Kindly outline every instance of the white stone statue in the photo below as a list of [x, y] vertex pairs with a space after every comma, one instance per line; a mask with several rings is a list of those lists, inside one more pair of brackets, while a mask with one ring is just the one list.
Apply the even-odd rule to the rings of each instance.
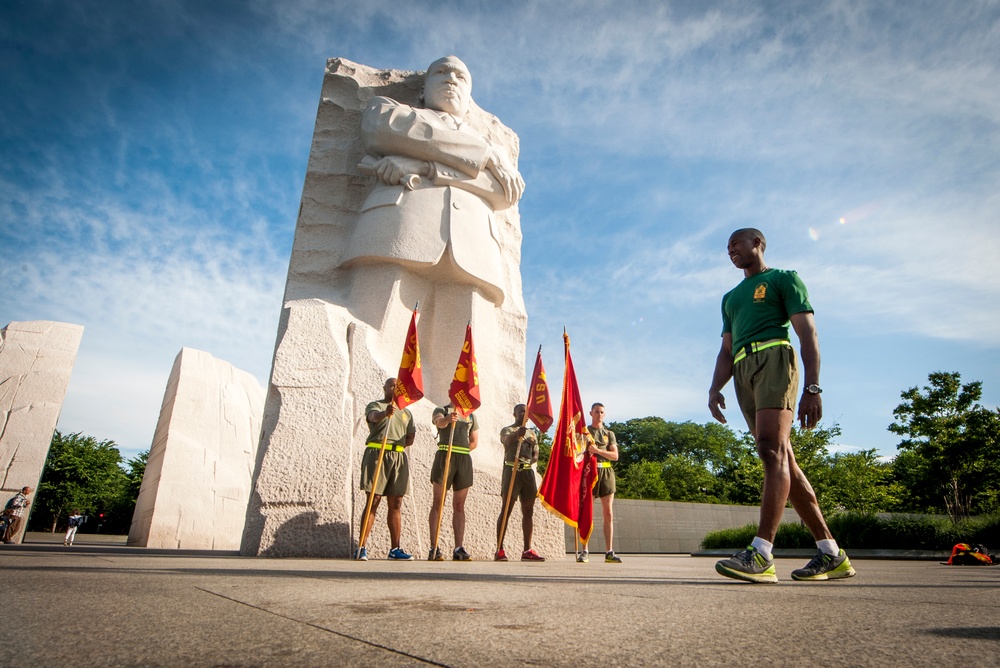
[[[457, 57], [449, 56], [433, 62], [426, 73], [377, 70], [336, 58], [328, 62], [295, 236], [242, 552], [278, 556], [350, 556], [356, 543], [365, 497], [356, 490], [365, 436], [364, 407], [381, 396], [384, 379], [396, 375], [412, 308], [420, 302], [419, 332], [426, 399], [410, 407], [418, 429], [414, 446], [410, 448], [411, 493], [403, 504], [403, 543], [419, 554], [430, 548], [425, 519], [430, 506], [429, 470], [435, 450], [431, 411], [445, 402], [468, 321], [472, 321], [484, 405], [476, 413], [483, 433], [473, 461], [477, 477], [467, 505], [467, 547], [483, 559], [493, 554], [502, 456], [499, 435], [512, 406], [526, 399], [524, 359], [526, 320], [519, 269], [521, 236], [517, 205], [525, 185], [516, 168], [518, 137], [472, 101], [470, 71]], [[564, 551], [561, 525], [541, 528], [540, 548], [555, 554]], [[367, 542], [371, 555], [383, 549], [378, 531]]]
[[464, 122], [471, 100], [471, 75], [462, 61], [452, 55], [433, 62], [426, 73], [423, 98], [427, 108], [416, 108], [385, 97], [374, 97], [369, 103], [362, 119], [362, 137], [367, 150], [365, 165], [379, 180], [363, 206], [342, 266], [391, 261], [417, 273], [437, 265], [452, 265], [446, 273], [463, 277], [464, 281], [479, 288], [495, 304], [503, 303], [504, 293], [500, 240], [493, 214], [516, 203], [525, 186], [517, 170], [509, 166], [500, 151]]

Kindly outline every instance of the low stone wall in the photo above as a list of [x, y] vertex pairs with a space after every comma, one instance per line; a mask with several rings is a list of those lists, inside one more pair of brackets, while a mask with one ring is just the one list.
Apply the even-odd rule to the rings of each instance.
[[[708, 532], [759, 522], [759, 507], [624, 499], [614, 499], [614, 549], [622, 553], [668, 554], [673, 553], [690, 553], [699, 550], [701, 541]], [[601, 500], [594, 499], [594, 528], [589, 544], [589, 552], [596, 553], [606, 551], [604, 539]], [[566, 526], [566, 552], [575, 552], [574, 530]], [[790, 508], [786, 508], [782, 522], [799, 522], [799, 516]]]

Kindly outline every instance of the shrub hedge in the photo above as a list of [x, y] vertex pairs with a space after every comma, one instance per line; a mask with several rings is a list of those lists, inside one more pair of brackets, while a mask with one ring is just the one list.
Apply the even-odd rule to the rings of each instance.
[[[955, 523], [943, 518], [902, 515], [882, 517], [876, 515], [845, 512], [827, 517], [828, 526], [842, 548], [864, 549], [930, 550], [949, 551], [957, 543], [982, 544], [992, 551], [1000, 552], [1000, 513], [968, 519]], [[702, 549], [743, 548], [751, 542], [757, 531], [757, 524], [749, 524], [745, 526], [711, 532], [702, 541]], [[782, 523], [778, 528], [775, 547], [814, 549], [815, 543], [808, 529], [802, 523]]]

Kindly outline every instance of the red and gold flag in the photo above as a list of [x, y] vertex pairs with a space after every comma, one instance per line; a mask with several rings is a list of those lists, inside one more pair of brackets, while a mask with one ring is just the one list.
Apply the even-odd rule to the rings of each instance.
[[593, 496], [593, 490], [596, 484], [598, 476], [598, 458], [588, 452], [584, 457], [583, 470], [581, 478], [579, 497], [579, 516], [577, 529], [581, 542], [585, 544], [589, 541], [593, 528], [593, 513], [594, 509]]
[[581, 504], [581, 486], [584, 482], [584, 465], [587, 443], [590, 436], [587, 430], [579, 389], [570, 353], [570, 338], [564, 332], [565, 356], [565, 369], [559, 418], [548, 464], [538, 494], [544, 507], [571, 526], [579, 528]]
[[417, 319], [418, 311], [416, 307], [412, 315], [404, 346], [399, 369], [393, 391], [393, 400], [396, 406], [402, 409], [424, 397], [421, 363], [417, 330]]
[[467, 327], [465, 339], [449, 391], [449, 396], [456, 411], [464, 416], [468, 416], [481, 405], [478, 371], [473, 344], [471, 322]]
[[532, 377], [527, 410], [527, 414], [530, 420], [543, 432], [547, 431], [553, 422], [553, 412], [544, 368], [541, 356], [541, 348], [539, 348]]

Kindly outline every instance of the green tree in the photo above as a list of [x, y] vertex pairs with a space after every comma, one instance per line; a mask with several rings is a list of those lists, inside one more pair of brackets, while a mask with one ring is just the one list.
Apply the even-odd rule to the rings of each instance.
[[661, 476], [671, 500], [704, 503], [715, 503], [720, 501], [718, 494], [720, 483], [719, 479], [708, 470], [704, 465], [688, 455], [677, 455], [668, 455], [662, 465]]
[[956, 522], [970, 513], [995, 509], [997, 500], [996, 491], [1000, 486], [1000, 469], [996, 456], [1000, 435], [1000, 412], [982, 407], [978, 402], [982, 395], [982, 383], [978, 381], [963, 384], [959, 373], [933, 372], [928, 375], [929, 384], [921, 388], [913, 387], [901, 393], [902, 402], [893, 412], [895, 420], [887, 429], [906, 438], [897, 447], [903, 453], [912, 454], [899, 463], [899, 479], [905, 482], [912, 503], [945, 510]]
[[742, 448], [740, 438], [725, 426], [715, 423], [698, 424], [693, 422], [669, 422], [659, 417], [644, 417], [608, 425], [616, 434], [620, 455], [617, 468], [623, 469], [629, 465], [641, 461], [665, 461], [669, 455], [683, 455], [696, 462], [710, 471], [715, 472], [731, 464], [732, 460], [740, 455]]
[[628, 465], [621, 474], [616, 476], [616, 496], [620, 498], [654, 500], [672, 500], [662, 475], [663, 465], [656, 462], [645, 460]]
[[829, 459], [827, 500], [828, 508], [870, 514], [891, 510], [897, 505], [901, 487], [894, 479], [893, 465], [880, 461], [875, 449], [851, 453], [839, 453]]
[[33, 524], [44, 525], [54, 532], [61, 518], [68, 515], [73, 509], [78, 509], [87, 514], [96, 514], [109, 511], [118, 504], [128, 484], [128, 477], [120, 466], [121, 456], [115, 443], [111, 440], [99, 441], [95, 438], [77, 433], [65, 435], [56, 430], [53, 436], [41, 481], [38, 487], [31, 519]]
[[538, 444], [539, 446], [539, 459], [536, 467], [539, 474], [543, 475], [550, 457], [552, 448], [552, 439], [547, 432], [539, 432]]
[[729, 462], [715, 473], [720, 482], [720, 498], [723, 502], [741, 505], [756, 505], [760, 503], [763, 486], [764, 474], [763, 466], [757, 454], [755, 443], [752, 435], [748, 432], [744, 432], [739, 443], [739, 448]]

